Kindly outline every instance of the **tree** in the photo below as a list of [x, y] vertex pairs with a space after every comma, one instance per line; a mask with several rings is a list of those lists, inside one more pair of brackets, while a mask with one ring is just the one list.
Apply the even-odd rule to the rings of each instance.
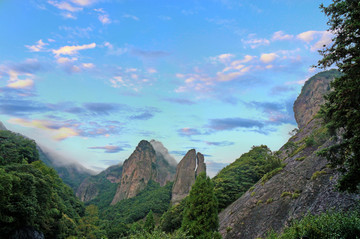
[[155, 228], [155, 223], [153, 213], [151, 209], [147, 216], [145, 222], [144, 227], [145, 231], [150, 232], [152, 232]]
[[182, 226], [183, 231], [189, 232], [189, 235], [199, 239], [205, 239], [214, 238], [214, 236], [217, 232], [219, 224], [218, 217], [218, 202], [214, 192], [214, 187], [209, 177], [206, 176], [205, 172], [198, 175], [194, 184], [191, 189], [185, 210], [183, 219]]
[[335, 64], [338, 68], [342, 75], [334, 80], [331, 85], [333, 90], [326, 96], [326, 102], [321, 110], [323, 118], [330, 132], [334, 139], [335, 144], [323, 150], [320, 154], [327, 157], [333, 166], [338, 168], [342, 175], [338, 183], [338, 188], [342, 191], [354, 192], [358, 190], [358, 186], [360, 182], [360, 79], [360, 2], [357, 0], [334, 0], [327, 8], [323, 5], [319, 6], [329, 19], [328, 23], [329, 29], [334, 35], [333, 44], [318, 52], [324, 57], [317, 63], [319, 67], [325, 68]]

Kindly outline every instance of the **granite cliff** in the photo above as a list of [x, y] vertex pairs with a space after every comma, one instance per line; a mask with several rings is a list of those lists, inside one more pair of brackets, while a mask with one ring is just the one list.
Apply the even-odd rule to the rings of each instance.
[[196, 153], [195, 149], [190, 149], [187, 153], [179, 163], [177, 166], [175, 180], [172, 191], [172, 198], [171, 203], [175, 204], [179, 202], [189, 194], [191, 187], [194, 183], [197, 175], [202, 172], [206, 172], [206, 166], [204, 162], [204, 156], [200, 153]]
[[219, 214], [220, 230], [223, 238], [242, 238], [247, 239], [263, 237], [271, 229], [279, 232], [294, 219], [298, 219], [308, 213], [316, 214], [331, 209], [349, 209], [355, 205], [359, 195], [335, 192], [334, 188], [338, 175], [336, 171], [327, 167], [328, 163], [326, 159], [317, 155], [317, 151], [331, 144], [325, 128], [319, 119], [314, 118], [323, 100], [322, 96], [330, 89], [329, 83], [338, 73], [334, 71], [328, 71], [317, 75], [307, 81], [294, 105], [294, 112], [300, 130], [276, 153], [286, 166], [270, 173], [242, 196]]
[[164, 152], [159, 150], [155, 152], [155, 150], [151, 143], [143, 139], [138, 145], [135, 150], [130, 156], [123, 164], [122, 175], [121, 180], [111, 204], [115, 204], [121, 200], [134, 197], [142, 190], [144, 189], [150, 180], [152, 180], [158, 183], [163, 187], [168, 181], [173, 181], [175, 173], [175, 165], [166, 160], [167, 156]]

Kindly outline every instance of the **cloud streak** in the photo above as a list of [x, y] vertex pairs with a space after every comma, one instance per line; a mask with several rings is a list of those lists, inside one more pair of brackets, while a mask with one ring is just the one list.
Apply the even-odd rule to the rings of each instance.
[[53, 54], [57, 57], [58, 57], [61, 55], [72, 55], [76, 54], [81, 50], [92, 49], [96, 47], [96, 43], [91, 43], [89, 44], [80, 45], [66, 46], [60, 47], [60, 48], [56, 50], [52, 50]]

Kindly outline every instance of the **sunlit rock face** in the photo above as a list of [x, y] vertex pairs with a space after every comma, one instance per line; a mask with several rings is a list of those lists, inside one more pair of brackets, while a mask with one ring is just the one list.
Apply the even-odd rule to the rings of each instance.
[[177, 167], [176, 173], [175, 180], [172, 191], [172, 203], [175, 204], [179, 202], [189, 194], [191, 187], [194, 183], [197, 175], [202, 172], [206, 172], [206, 166], [204, 162], [204, 156], [200, 153], [196, 153], [195, 149], [190, 149], [187, 153], [179, 163]]
[[157, 144], [161, 150], [156, 151], [150, 142], [142, 140], [128, 159], [124, 161], [122, 175], [119, 186], [111, 204], [115, 204], [121, 200], [131, 198], [135, 196], [144, 189], [150, 180], [157, 182], [163, 187], [168, 182], [173, 181], [175, 173], [175, 166], [173, 162], [167, 161], [166, 149], [162, 148], [161, 145]]

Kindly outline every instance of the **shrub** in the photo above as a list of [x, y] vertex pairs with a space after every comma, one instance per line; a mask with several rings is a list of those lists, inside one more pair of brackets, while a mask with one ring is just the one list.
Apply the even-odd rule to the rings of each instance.
[[324, 171], [317, 171], [315, 172], [314, 172], [311, 178], [311, 180], [314, 180], [323, 174], [327, 173]]
[[329, 212], [323, 213], [319, 215], [309, 215], [305, 216], [302, 220], [298, 221], [294, 221], [292, 225], [284, 230], [282, 234], [277, 234], [273, 232], [269, 233], [266, 239], [276, 239], [308, 238], [312, 239], [319, 238], [344, 239], [352, 239], [359, 238], [360, 232], [360, 215], [359, 210], [355, 210], [350, 212]]

